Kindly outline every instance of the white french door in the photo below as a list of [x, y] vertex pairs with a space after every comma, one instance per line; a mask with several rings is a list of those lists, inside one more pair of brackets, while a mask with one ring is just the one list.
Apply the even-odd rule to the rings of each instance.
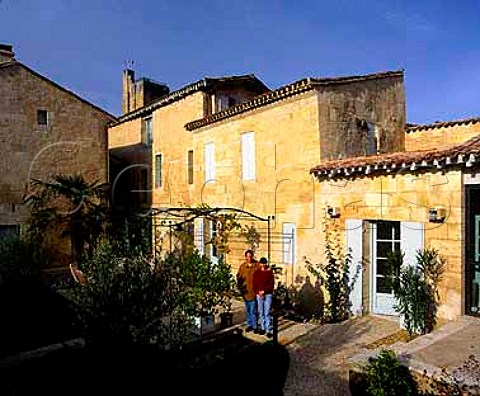
[[379, 221], [372, 224], [372, 243], [371, 247], [372, 257], [372, 309], [373, 313], [387, 315], [397, 315], [394, 308], [395, 300], [392, 289], [387, 283], [387, 258], [389, 253], [401, 250], [401, 223], [393, 221]]

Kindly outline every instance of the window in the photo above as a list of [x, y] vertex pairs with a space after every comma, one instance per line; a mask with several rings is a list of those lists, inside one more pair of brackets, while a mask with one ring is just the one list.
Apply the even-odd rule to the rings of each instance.
[[162, 160], [163, 162], [162, 154], [157, 154], [155, 157], [155, 187], [158, 188], [162, 187]]
[[374, 230], [374, 246], [373, 246], [375, 265], [375, 284], [377, 293], [386, 293], [391, 294], [392, 290], [386, 279], [388, 274], [387, 267], [387, 259], [390, 252], [400, 251], [401, 247], [400, 222], [388, 221], [378, 221]]
[[235, 105], [236, 103], [236, 102], [235, 98], [229, 97], [228, 100], [228, 107], [231, 107]]
[[0, 241], [4, 240], [18, 236], [20, 232], [20, 229], [19, 225], [0, 225]]
[[254, 132], [243, 133], [242, 136], [242, 180], [255, 180], [255, 151]]
[[188, 156], [187, 161], [188, 165], [188, 184], [193, 184], [193, 170], [194, 172], [193, 165], [193, 150], [189, 150], [191, 151], [188, 151]]
[[40, 126], [47, 126], [48, 124], [48, 111], [44, 110], [37, 110], [37, 124]]
[[207, 182], [215, 179], [215, 158], [214, 143], [208, 143], [204, 145], [205, 157], [205, 181]]
[[147, 146], [151, 146], [153, 142], [153, 136], [152, 121], [152, 117], [149, 117], [144, 119], [144, 139], [145, 143]]

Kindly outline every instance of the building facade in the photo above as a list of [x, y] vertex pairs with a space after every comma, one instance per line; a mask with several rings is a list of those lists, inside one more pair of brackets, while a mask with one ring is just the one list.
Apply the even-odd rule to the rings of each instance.
[[[359, 76], [319, 79], [307, 78], [271, 91], [253, 76], [228, 77], [219, 79], [206, 79], [165, 95], [148, 105], [124, 115], [109, 130], [109, 147], [112, 155], [125, 161], [121, 177], [127, 177], [125, 173], [145, 172], [145, 177], [131, 176], [137, 180], [147, 180], [147, 188], [136, 188], [131, 193], [151, 207], [195, 207], [203, 204], [211, 207], [238, 208], [263, 217], [272, 216], [270, 254], [272, 262], [284, 268], [285, 281], [291, 282], [298, 273], [305, 273], [303, 257], [320, 260], [324, 249], [317, 239], [319, 224], [315, 207], [320, 197], [316, 196], [314, 182], [309, 173], [312, 164], [323, 160], [404, 150], [405, 110], [403, 75], [401, 71]], [[215, 233], [215, 225], [196, 222], [196, 247], [210, 255], [215, 251], [202, 245]], [[232, 239], [232, 248], [227, 260], [234, 267], [240, 264], [247, 243], [240, 236]], [[267, 256], [267, 232], [265, 223], [250, 224], [258, 229], [261, 241], [257, 254]], [[143, 196], [137, 191], [149, 190], [149, 197]]]
[[[445, 141], [465, 140], [463, 143], [449, 145], [445, 148], [387, 154], [374, 157], [360, 157], [347, 160], [328, 161], [310, 170], [317, 179], [317, 190], [327, 199], [318, 209], [328, 215], [328, 208], [335, 208], [336, 217], [329, 220], [337, 224], [340, 240], [344, 242], [345, 249], [352, 252], [353, 260], [350, 273], [357, 274], [353, 287], [353, 307], [355, 312], [395, 315], [393, 291], [386, 283], [385, 260], [389, 251], [402, 251], [405, 255], [405, 263], [415, 265], [418, 251], [425, 248], [435, 248], [445, 261], [445, 272], [439, 287], [441, 307], [438, 314], [445, 319], [453, 319], [462, 314], [478, 315], [480, 311], [479, 287], [480, 283], [479, 244], [480, 227], [478, 157], [480, 146], [480, 136], [468, 139], [470, 133], [463, 120], [442, 125], [434, 124], [420, 129], [431, 131], [435, 140], [437, 134], [443, 134]], [[425, 142], [415, 141], [417, 145], [427, 146], [429, 138], [424, 133]], [[468, 123], [475, 125], [478, 121], [472, 120]]]
[[[116, 118], [45, 77], [15, 59], [12, 47], [8, 45], [0, 45], [0, 135], [2, 152], [0, 158], [0, 234], [5, 235], [19, 232], [29, 215], [27, 208], [23, 205], [23, 196], [28, 193], [28, 185], [31, 178], [46, 180], [57, 174], [80, 174], [89, 182], [97, 181], [108, 182], [107, 125]], [[58, 252], [56, 256], [57, 264], [66, 264], [67, 258]]]

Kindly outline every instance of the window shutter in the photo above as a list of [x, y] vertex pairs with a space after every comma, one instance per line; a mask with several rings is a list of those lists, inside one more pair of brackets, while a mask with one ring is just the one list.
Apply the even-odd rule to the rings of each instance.
[[283, 260], [284, 264], [295, 264], [296, 248], [296, 225], [292, 223], [283, 223], [283, 233], [282, 237], [283, 241]]
[[214, 144], [212, 143], [209, 143], [205, 144], [205, 182], [215, 179], [215, 159]]
[[162, 186], [162, 154], [157, 154], [155, 157], [155, 187], [158, 188]]
[[255, 149], [254, 132], [250, 132], [242, 134], [242, 176], [243, 180], [255, 180]]
[[200, 219], [195, 219], [194, 224], [194, 229], [195, 235], [194, 242], [195, 240], [195, 245], [200, 255], [204, 255], [205, 254], [204, 243], [204, 219], [202, 218], [198, 218]]
[[191, 151], [188, 151], [187, 161], [187, 165], [188, 171], [187, 169], [188, 175], [188, 184], [193, 184], [193, 175], [194, 171], [193, 158], [193, 150], [189, 150]]
[[404, 263], [410, 265], [416, 265], [416, 257], [418, 250], [423, 249], [424, 245], [424, 224], [417, 222], [401, 222], [401, 228], [400, 232], [401, 236], [401, 249], [404, 254]]
[[362, 300], [362, 278], [363, 272], [362, 259], [363, 251], [362, 253], [363, 239], [362, 220], [354, 219], [345, 219], [346, 241], [346, 254], [350, 253], [351, 259], [349, 270], [350, 286], [351, 290], [350, 294], [351, 310], [354, 315], [362, 315], [363, 311]]

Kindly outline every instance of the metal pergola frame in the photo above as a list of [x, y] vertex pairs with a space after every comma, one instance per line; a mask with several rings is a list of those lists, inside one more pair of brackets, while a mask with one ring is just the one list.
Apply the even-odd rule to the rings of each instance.
[[[267, 223], [267, 248], [268, 260], [270, 263], [271, 257], [271, 223], [276, 217], [272, 215], [268, 215], [263, 217], [242, 209], [231, 207], [217, 207], [202, 206], [198, 207], [161, 207], [151, 208], [150, 215], [152, 219], [152, 225], [156, 230], [156, 227], [169, 227], [170, 249], [172, 245], [172, 232], [173, 228], [182, 226], [186, 224], [193, 224], [194, 220], [201, 218], [218, 217], [224, 215], [234, 215], [238, 214], [240, 216], [235, 220], [254, 221]], [[163, 218], [157, 224], [158, 217]]]

